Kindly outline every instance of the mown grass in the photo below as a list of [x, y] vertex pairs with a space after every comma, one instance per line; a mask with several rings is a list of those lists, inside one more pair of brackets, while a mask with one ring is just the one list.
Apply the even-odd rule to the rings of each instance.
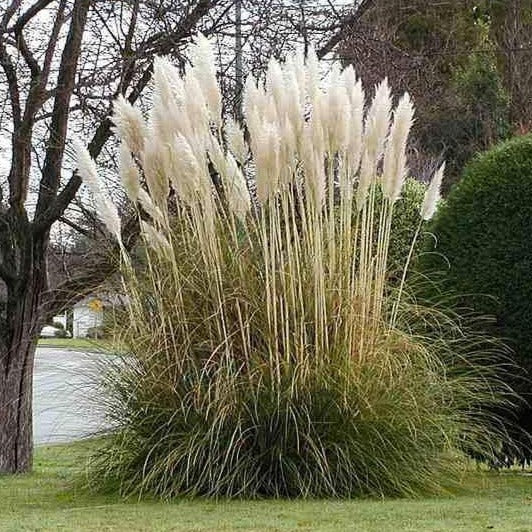
[[43, 347], [56, 348], [88, 352], [104, 352], [113, 350], [113, 343], [108, 340], [99, 340], [84, 338], [41, 338], [38, 342], [38, 347]]
[[374, 500], [306, 500], [218, 501], [199, 499], [178, 500], [170, 503], [150, 500], [139, 502], [135, 500], [125, 501], [115, 496], [90, 495], [76, 486], [88, 452], [93, 449], [93, 442], [82, 442], [72, 445], [41, 447], [36, 450], [35, 471], [30, 475], [15, 477], [0, 477], [0, 530], [7, 532], [73, 530], [102, 531], [234, 531], [336, 531], [340, 530], [369, 531], [477, 531], [493, 529], [499, 531], [530, 531], [532, 527], [532, 477], [511, 473], [471, 472], [464, 476], [460, 493], [437, 498]]

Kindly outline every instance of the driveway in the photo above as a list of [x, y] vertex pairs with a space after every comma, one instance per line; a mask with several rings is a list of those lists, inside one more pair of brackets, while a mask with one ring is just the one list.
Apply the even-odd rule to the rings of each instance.
[[103, 416], [98, 399], [99, 395], [97, 381], [99, 366], [106, 355], [84, 353], [50, 348], [37, 348], [34, 373], [34, 444], [66, 442], [92, 435], [103, 429]]

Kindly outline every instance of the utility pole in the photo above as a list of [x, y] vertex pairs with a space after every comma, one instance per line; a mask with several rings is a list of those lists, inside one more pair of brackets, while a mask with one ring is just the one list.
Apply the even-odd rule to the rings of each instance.
[[237, 119], [242, 120], [242, 105], [243, 83], [243, 64], [242, 29], [242, 0], [235, 0], [235, 115]]
[[299, 0], [299, 4], [301, 20], [301, 27], [302, 35], [304, 43], [304, 54], [305, 58], [308, 55], [309, 43], [307, 24], [306, 19], [305, 0]]

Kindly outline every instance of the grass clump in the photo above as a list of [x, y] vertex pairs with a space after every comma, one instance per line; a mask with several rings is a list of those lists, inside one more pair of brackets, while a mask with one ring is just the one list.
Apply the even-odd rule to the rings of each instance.
[[[131, 350], [109, 375], [107, 401], [116, 432], [96, 459], [97, 479], [126, 493], [153, 493], [164, 498], [185, 494], [234, 497], [294, 497], [376, 495], [410, 495], [441, 487], [443, 475], [453, 469], [460, 446], [484, 447], [490, 442], [477, 407], [481, 398], [499, 402], [497, 383], [476, 368], [459, 369], [436, 343], [408, 328], [403, 306], [406, 272], [416, 244], [405, 254], [402, 279], [391, 288], [388, 266], [395, 206], [406, 177], [405, 150], [414, 110], [407, 94], [392, 112], [391, 93], [384, 81], [366, 112], [363, 90], [352, 69], [334, 69], [321, 85], [315, 56], [294, 55], [283, 66], [272, 60], [264, 84], [247, 81], [244, 102], [246, 132], [232, 119], [223, 123], [212, 52], [202, 37], [192, 51], [193, 65], [184, 76], [163, 60], [155, 64], [154, 102], [148, 125], [138, 111], [119, 99], [114, 118], [121, 141], [121, 175], [125, 190], [138, 207], [145, 252], [143, 269], [134, 266], [125, 250], [123, 272], [129, 303], [120, 342]], [[101, 217], [120, 241], [118, 212], [103, 192], [87, 151], [79, 149], [79, 172], [92, 188]], [[439, 193], [443, 167], [426, 192], [419, 220], [431, 218]]]

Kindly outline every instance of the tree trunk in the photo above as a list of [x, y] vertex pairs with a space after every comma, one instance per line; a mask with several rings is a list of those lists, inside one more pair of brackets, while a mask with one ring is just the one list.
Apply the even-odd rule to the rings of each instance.
[[21, 473], [30, 471], [32, 467], [33, 437], [32, 422], [32, 380], [33, 366], [36, 343], [35, 341], [24, 341], [18, 346], [12, 346], [16, 349], [14, 360], [7, 375], [3, 373], [0, 377], [0, 474], [11, 473]]
[[0, 337], [0, 474], [29, 472], [32, 467], [33, 441], [32, 416], [32, 404], [34, 356], [41, 324], [40, 299], [46, 285], [46, 274], [45, 253], [47, 238], [37, 243], [29, 241], [24, 253], [22, 274], [16, 281], [7, 284], [8, 293], [5, 317]]

